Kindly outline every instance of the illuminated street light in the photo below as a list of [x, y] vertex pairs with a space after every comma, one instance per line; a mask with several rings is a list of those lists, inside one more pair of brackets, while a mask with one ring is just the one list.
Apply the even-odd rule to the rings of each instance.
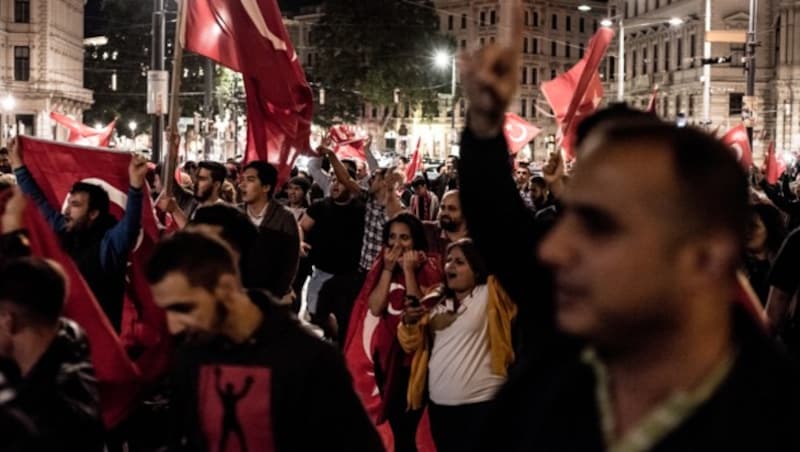
[[588, 12], [592, 10], [592, 7], [588, 5], [584, 4], [577, 6], [577, 9], [582, 12]]

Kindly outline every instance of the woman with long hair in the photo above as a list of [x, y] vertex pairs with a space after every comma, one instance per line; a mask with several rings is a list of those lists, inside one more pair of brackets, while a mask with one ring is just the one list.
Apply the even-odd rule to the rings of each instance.
[[424, 389], [428, 389], [430, 425], [433, 438], [439, 452], [453, 452], [467, 450], [476, 443], [485, 423], [496, 393], [506, 379], [508, 366], [513, 359], [511, 324], [517, 310], [495, 279], [489, 276], [485, 263], [470, 239], [462, 239], [448, 245], [445, 268], [445, 283], [426, 297], [434, 305], [426, 310], [427, 302], [418, 307], [409, 304], [398, 330], [398, 337], [404, 350], [414, 354], [407, 398], [412, 410], [421, 406]]
[[[408, 213], [401, 213], [386, 223], [383, 233], [383, 252], [376, 259], [353, 309], [345, 348], [348, 359], [348, 366], [355, 377], [357, 389], [377, 424], [388, 421], [394, 437], [395, 452], [416, 451], [416, 432], [422, 413], [421, 409], [409, 410], [406, 401], [410, 371], [411, 355], [404, 352], [397, 339], [397, 329], [407, 303], [417, 304], [425, 293], [442, 282], [441, 265], [438, 259], [428, 253], [428, 246], [421, 220]], [[359, 353], [363, 343], [368, 360], [372, 362], [370, 369], [365, 369], [364, 361], [357, 362], [350, 358]], [[364, 373], [374, 373], [374, 384], [360, 385]], [[380, 396], [377, 400], [372, 393], [376, 385]]]

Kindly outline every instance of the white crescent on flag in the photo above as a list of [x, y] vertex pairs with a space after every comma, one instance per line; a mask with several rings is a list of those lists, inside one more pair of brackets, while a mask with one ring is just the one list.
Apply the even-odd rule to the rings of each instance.
[[[508, 123], [505, 125], [506, 129], [508, 138], [513, 141], [517, 143], [523, 143], [526, 137], [526, 133], [525, 128], [518, 124], [514, 124]], [[517, 133], [513, 133], [516, 131]]]

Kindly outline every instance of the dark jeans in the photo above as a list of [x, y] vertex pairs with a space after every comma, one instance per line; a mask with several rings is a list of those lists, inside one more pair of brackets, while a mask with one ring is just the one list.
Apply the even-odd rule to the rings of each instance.
[[433, 439], [438, 452], [468, 452], [476, 446], [485, 428], [493, 402], [489, 401], [479, 403], [451, 406], [437, 405], [432, 402], [428, 403], [430, 424]]
[[[323, 329], [326, 337], [337, 341], [340, 347], [344, 346], [351, 313], [356, 298], [364, 282], [365, 274], [359, 270], [335, 275], [324, 283], [319, 293], [317, 311], [311, 320]], [[336, 319], [337, 328], [334, 330], [328, 320], [329, 314], [333, 314]]]
[[407, 401], [406, 396], [410, 372], [409, 368], [403, 367], [397, 379], [405, 384], [396, 384], [392, 394], [388, 395], [389, 399], [386, 404], [386, 417], [390, 425], [393, 434], [395, 452], [417, 452], [416, 441], [416, 437], [417, 429], [423, 413], [423, 409], [415, 410], [407, 410]]

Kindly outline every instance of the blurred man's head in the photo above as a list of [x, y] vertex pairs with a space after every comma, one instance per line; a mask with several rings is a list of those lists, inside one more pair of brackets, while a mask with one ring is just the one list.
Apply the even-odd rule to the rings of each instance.
[[540, 176], [535, 177], [531, 178], [529, 186], [529, 192], [532, 200], [536, 205], [543, 203], [547, 199], [548, 191], [547, 184], [544, 178]]
[[428, 193], [428, 184], [426, 180], [422, 177], [416, 177], [411, 184], [413, 189], [416, 194], [424, 196]]
[[707, 134], [690, 128], [681, 129], [662, 123], [609, 123], [587, 134], [579, 150], [581, 158], [563, 200], [565, 208], [563, 216], [543, 242], [538, 252], [544, 262], [554, 269], [556, 278], [557, 320], [562, 331], [586, 338], [606, 350], [618, 351], [678, 329], [680, 325], [713, 322], [726, 315], [734, 295], [735, 273], [743, 248], [749, 218], [747, 183], [744, 173], [729, 149]]
[[0, 356], [19, 359], [19, 353], [24, 352], [24, 344], [19, 343], [24, 333], [49, 336], [57, 329], [59, 319], [63, 311], [67, 290], [66, 279], [62, 269], [55, 264], [39, 257], [28, 257], [9, 261], [0, 268]]
[[531, 172], [527, 162], [518, 162], [517, 166], [515, 170], [515, 181], [519, 187], [525, 187], [530, 182], [531, 178]]
[[8, 150], [8, 149], [4, 147], [0, 149], [0, 174], [5, 173], [12, 173], [12, 169], [10, 164]]
[[222, 185], [225, 181], [226, 173], [225, 167], [221, 163], [210, 161], [199, 162], [194, 193], [195, 197], [198, 201], [203, 202], [213, 199], [219, 198]]
[[242, 200], [247, 204], [251, 204], [259, 202], [268, 202], [272, 197], [277, 182], [278, 172], [274, 166], [266, 162], [260, 161], [252, 161], [244, 167], [242, 180], [240, 186]]
[[288, 201], [290, 206], [303, 206], [307, 205], [307, 195], [311, 187], [311, 184], [309, 180], [300, 176], [298, 176], [291, 179], [287, 185], [287, 193]]
[[156, 247], [147, 267], [146, 277], [152, 289], [155, 303], [166, 311], [167, 323], [170, 332], [175, 335], [203, 336], [224, 333], [230, 310], [242, 288], [239, 277], [239, 271], [232, 251], [223, 241], [205, 233], [193, 232], [180, 232], [160, 242]]
[[106, 222], [110, 217], [110, 203], [108, 193], [101, 187], [97, 185], [83, 182], [77, 182], [73, 186], [69, 194], [66, 207], [63, 212], [65, 218], [67, 231], [74, 232], [79, 232], [88, 230], [100, 222]]

